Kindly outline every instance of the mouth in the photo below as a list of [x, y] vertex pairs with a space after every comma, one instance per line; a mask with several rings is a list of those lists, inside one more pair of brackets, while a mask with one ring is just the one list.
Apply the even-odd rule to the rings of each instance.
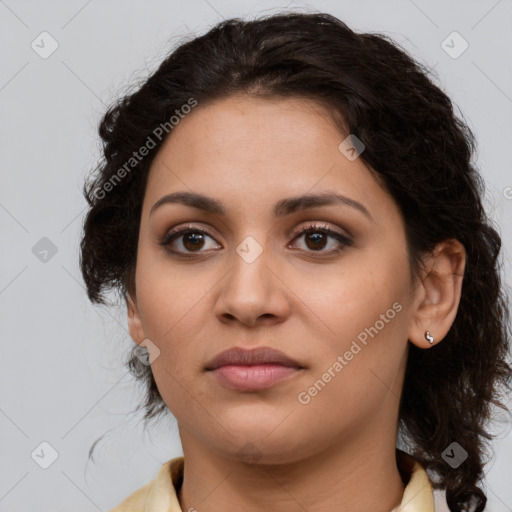
[[260, 347], [250, 350], [235, 347], [222, 352], [206, 364], [205, 370], [211, 373], [221, 385], [230, 389], [243, 392], [264, 390], [271, 387], [300, 373], [305, 368], [296, 361], [277, 350], [267, 347]]

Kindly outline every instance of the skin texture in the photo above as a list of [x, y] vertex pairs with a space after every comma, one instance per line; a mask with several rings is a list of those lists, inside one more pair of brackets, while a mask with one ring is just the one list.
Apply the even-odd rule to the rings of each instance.
[[[272, 99], [237, 95], [197, 107], [175, 127], [152, 163], [142, 210], [136, 273], [136, 292], [128, 302], [128, 324], [134, 343], [148, 338], [161, 351], [151, 365], [161, 395], [178, 422], [186, 465], [179, 501], [184, 512], [192, 507], [201, 512], [228, 510], [324, 511], [390, 510], [401, 502], [404, 487], [395, 462], [398, 408], [409, 342], [428, 350], [431, 346], [423, 334], [429, 329], [438, 344], [448, 332], [457, 312], [465, 263], [464, 247], [456, 241], [445, 241], [425, 260], [426, 269], [417, 283], [410, 278], [403, 219], [392, 197], [379, 186], [360, 157], [351, 162], [337, 149], [344, 136], [322, 105], [302, 98]], [[222, 387], [204, 365], [219, 352], [231, 347], [270, 346], [300, 362], [304, 369], [269, 389], [257, 392], [240, 392]], [[308, 390], [350, 347], [359, 334], [377, 322], [396, 302], [402, 307], [353, 357], [307, 404], [299, 403], [298, 394]], [[341, 204], [317, 207], [277, 218], [271, 213], [274, 203], [285, 198], [321, 192], [336, 192], [365, 205], [371, 219], [352, 206]], [[167, 204], [150, 213], [151, 207], [165, 194], [180, 191], [202, 193], [225, 203], [226, 216], [208, 213], [182, 204]], [[188, 226], [210, 232], [196, 251], [183, 235], [172, 242], [173, 249], [193, 255], [190, 259], [180, 258], [158, 244], [172, 228]], [[352, 239], [345, 247], [330, 235], [323, 244], [313, 243], [306, 233], [294, 238], [301, 226], [324, 225]], [[254, 238], [263, 252], [250, 264], [235, 250], [248, 237]]]

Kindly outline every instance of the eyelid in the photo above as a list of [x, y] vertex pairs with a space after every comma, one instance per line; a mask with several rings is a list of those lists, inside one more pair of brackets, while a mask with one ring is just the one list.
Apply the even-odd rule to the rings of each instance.
[[336, 227], [334, 227], [324, 221], [310, 221], [303, 225], [293, 232], [293, 240], [298, 236], [302, 235], [304, 232], [316, 230], [320, 232], [325, 232], [332, 236], [336, 235], [348, 241], [352, 241], [352, 236], [341, 231]]

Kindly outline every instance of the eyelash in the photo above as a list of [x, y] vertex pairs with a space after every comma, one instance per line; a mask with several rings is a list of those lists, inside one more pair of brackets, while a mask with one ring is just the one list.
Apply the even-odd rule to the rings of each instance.
[[[305, 234], [314, 233], [321, 233], [332, 237], [338, 240], [343, 247], [328, 251], [321, 250], [317, 251], [311, 250], [305, 252], [314, 254], [318, 253], [329, 256], [341, 252], [345, 246], [351, 246], [353, 242], [350, 238], [338, 232], [331, 229], [326, 224], [317, 224], [311, 223], [304, 226], [293, 235], [292, 242]], [[182, 257], [194, 257], [198, 254], [206, 251], [190, 252], [186, 253], [167, 248], [171, 243], [182, 236], [192, 233], [198, 233], [209, 236], [210, 238], [215, 239], [213, 235], [206, 230], [196, 228], [190, 225], [188, 225], [169, 232], [158, 244], [164, 246], [169, 252]]]

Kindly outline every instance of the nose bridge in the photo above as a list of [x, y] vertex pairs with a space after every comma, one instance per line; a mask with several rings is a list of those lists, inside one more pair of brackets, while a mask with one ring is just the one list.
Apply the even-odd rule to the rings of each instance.
[[273, 252], [264, 233], [257, 235], [249, 235], [238, 244], [230, 255], [230, 261], [231, 269], [223, 281], [222, 290], [216, 305], [216, 313], [222, 316], [229, 315], [237, 318], [244, 323], [253, 324], [261, 315], [269, 315], [280, 316], [284, 314], [288, 301], [280, 284], [280, 280], [276, 278], [273, 261]]
[[263, 239], [263, 234], [253, 236], [249, 235], [244, 238], [241, 243], [237, 245], [231, 257], [232, 265], [232, 269], [230, 279], [230, 284], [235, 288], [237, 292], [249, 298], [253, 296], [255, 300], [257, 295], [266, 294], [269, 292], [269, 274], [272, 274], [269, 269], [271, 256], [271, 249], [269, 246], [268, 241]]

